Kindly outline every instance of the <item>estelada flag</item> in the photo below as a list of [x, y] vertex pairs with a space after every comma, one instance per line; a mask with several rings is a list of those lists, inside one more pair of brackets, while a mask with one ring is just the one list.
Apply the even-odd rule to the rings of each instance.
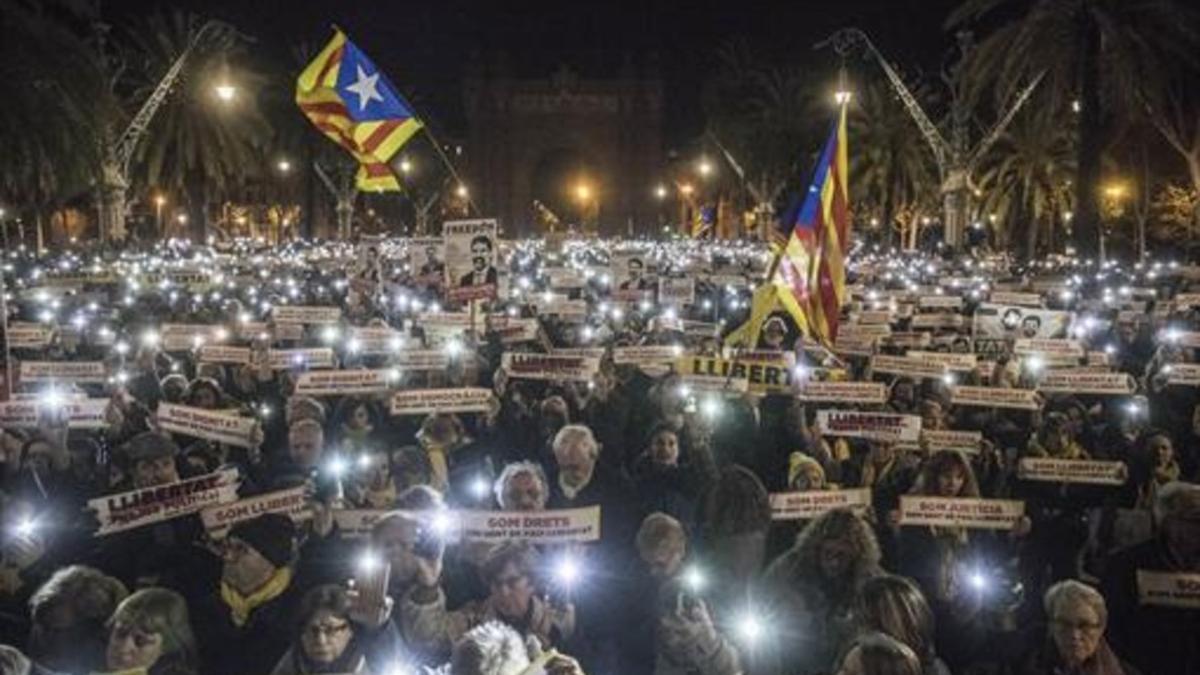
[[412, 109], [394, 86], [362, 51], [338, 29], [333, 38], [299, 76], [296, 89], [296, 101], [304, 115], [324, 134], [351, 153], [360, 165], [356, 178], [358, 188], [367, 191], [399, 190], [401, 185], [387, 163], [422, 126]]

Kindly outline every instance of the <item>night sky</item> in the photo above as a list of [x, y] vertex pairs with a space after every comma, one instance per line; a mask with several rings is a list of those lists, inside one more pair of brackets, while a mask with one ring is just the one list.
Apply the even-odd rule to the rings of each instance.
[[545, 78], [564, 62], [585, 76], [614, 75], [627, 52], [639, 60], [652, 52], [659, 54], [667, 98], [665, 134], [668, 144], [682, 143], [702, 131], [704, 118], [698, 107], [698, 89], [713, 66], [718, 46], [740, 36], [777, 62], [797, 63], [812, 69], [814, 79], [833, 81], [838, 61], [831, 51], [814, 51], [813, 45], [841, 26], [855, 25], [866, 30], [882, 51], [910, 71], [935, 71], [954, 43], [941, 27], [944, 17], [960, 0], [794, 0], [788, 3], [652, 0], [640, 2], [520, 1], [483, 3], [447, 0], [429, 2], [270, 0], [177, 0], [173, 2], [139, 0], [109, 1], [102, 7], [107, 20], [119, 24], [138, 14], [176, 7], [226, 20], [257, 39], [254, 49], [299, 72], [288, 50], [301, 42], [316, 47], [329, 38], [331, 23], [339, 24], [413, 100], [425, 118], [452, 134], [463, 130], [461, 87], [463, 70], [475, 52], [486, 62], [502, 49], [516, 74]]

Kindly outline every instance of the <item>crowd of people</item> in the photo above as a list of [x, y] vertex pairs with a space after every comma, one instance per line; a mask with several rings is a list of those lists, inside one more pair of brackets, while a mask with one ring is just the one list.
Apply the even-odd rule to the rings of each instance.
[[821, 675], [1188, 675], [1200, 672], [1200, 396], [1198, 268], [1172, 262], [1123, 267], [1057, 257], [1022, 266], [1005, 259], [855, 251], [837, 340], [826, 346], [804, 337], [786, 311], [771, 312], [759, 330], [729, 334], [752, 314], [752, 293], [771, 271], [767, 246], [748, 242], [597, 240], [500, 242], [496, 268], [475, 276], [488, 294], [458, 302], [410, 256], [434, 245], [397, 239], [358, 244], [237, 242], [215, 249], [170, 241], [144, 251], [8, 252], [4, 261], [6, 394], [0, 425], [0, 674], [285, 675], [307, 673], [502, 675]]

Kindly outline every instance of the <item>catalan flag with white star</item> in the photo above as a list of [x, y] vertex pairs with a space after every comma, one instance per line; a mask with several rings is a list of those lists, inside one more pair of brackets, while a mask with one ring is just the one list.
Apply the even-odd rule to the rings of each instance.
[[778, 309], [786, 310], [803, 334], [831, 347], [836, 338], [841, 308], [846, 300], [844, 260], [847, 254], [850, 231], [846, 105], [844, 104], [827, 140], [800, 208], [788, 218], [786, 243], [775, 257], [767, 282], [755, 291], [751, 307], [751, 315], [747, 322], [726, 337], [726, 345], [740, 344], [754, 349], [764, 321]]
[[338, 29], [333, 38], [299, 76], [296, 89], [296, 101], [304, 115], [324, 134], [351, 153], [360, 166], [356, 179], [358, 189], [366, 191], [385, 191], [401, 189], [400, 183], [388, 163], [404, 144], [422, 127], [422, 123], [400, 93], [366, 55]]

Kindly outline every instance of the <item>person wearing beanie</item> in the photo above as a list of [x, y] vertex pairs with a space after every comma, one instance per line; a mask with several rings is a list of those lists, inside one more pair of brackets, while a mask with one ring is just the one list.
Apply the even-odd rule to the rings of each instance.
[[133, 488], [147, 488], [179, 481], [180, 477], [176, 463], [176, 458], [179, 454], [179, 447], [167, 436], [158, 432], [148, 431], [136, 435], [122, 447], [122, 456], [129, 476], [128, 485], [122, 487], [121, 491]]
[[205, 592], [192, 603], [203, 672], [222, 673], [268, 673], [287, 649], [291, 641], [290, 626], [303, 591], [294, 576], [298, 555], [296, 526], [289, 516], [268, 513], [233, 525], [221, 544], [221, 579], [215, 593]]

